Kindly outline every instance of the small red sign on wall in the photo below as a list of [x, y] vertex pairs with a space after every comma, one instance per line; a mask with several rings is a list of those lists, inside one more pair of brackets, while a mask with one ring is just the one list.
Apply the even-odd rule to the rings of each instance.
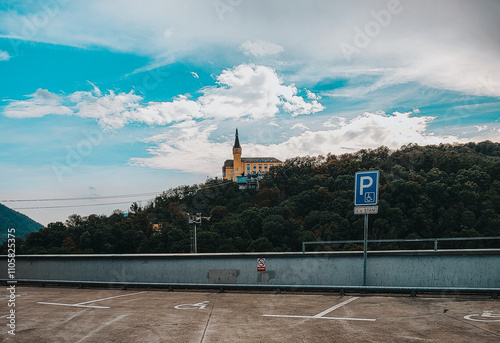
[[258, 258], [257, 261], [257, 271], [265, 271], [266, 269], [266, 263], [265, 258]]

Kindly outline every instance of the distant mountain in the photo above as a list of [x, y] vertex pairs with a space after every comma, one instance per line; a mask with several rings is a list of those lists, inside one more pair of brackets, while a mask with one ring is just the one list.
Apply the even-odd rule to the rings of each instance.
[[34, 221], [25, 215], [18, 212], [7, 207], [0, 203], [0, 244], [4, 242], [8, 236], [8, 229], [15, 228], [15, 236], [18, 238], [22, 238], [24, 239], [27, 234], [32, 232], [37, 231], [43, 227], [43, 225]]

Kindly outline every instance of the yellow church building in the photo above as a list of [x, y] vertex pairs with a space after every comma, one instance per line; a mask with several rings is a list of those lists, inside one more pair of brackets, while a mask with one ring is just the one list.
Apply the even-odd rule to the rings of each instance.
[[238, 134], [238, 129], [236, 129], [236, 133], [234, 145], [232, 150], [233, 154], [233, 160], [226, 160], [222, 168], [223, 179], [230, 180], [240, 183], [246, 183], [249, 177], [262, 177], [262, 175], [268, 172], [271, 167], [283, 165], [281, 161], [273, 157], [242, 157], [242, 149], [240, 145]]

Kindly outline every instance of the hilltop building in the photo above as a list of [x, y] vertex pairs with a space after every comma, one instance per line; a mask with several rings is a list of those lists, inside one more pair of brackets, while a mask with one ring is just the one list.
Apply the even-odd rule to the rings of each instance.
[[241, 157], [242, 153], [242, 149], [239, 140], [238, 133], [238, 129], [236, 129], [235, 142], [232, 150], [233, 154], [233, 160], [226, 160], [222, 168], [223, 179], [237, 182], [240, 186], [240, 188], [258, 188], [258, 181], [262, 178], [264, 174], [268, 172], [271, 167], [282, 165], [281, 161], [273, 157]]

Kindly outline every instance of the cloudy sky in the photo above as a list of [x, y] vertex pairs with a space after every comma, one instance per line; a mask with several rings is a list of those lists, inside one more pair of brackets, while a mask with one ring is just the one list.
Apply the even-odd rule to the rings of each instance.
[[[69, 214], [109, 214], [115, 209], [127, 209], [131, 201], [148, 199], [171, 187], [203, 182], [209, 177], [221, 176], [221, 166], [230, 156], [235, 128], [239, 129], [244, 156], [270, 155], [280, 159], [303, 155], [338, 154], [385, 145], [394, 150], [407, 143], [432, 144], [488, 140], [500, 141], [500, 1], [423, 1], [244, 0], [122, 1], [100, 0], [78, 1], [67, 0], [1, 1], [0, 7], [0, 201], [42, 223], [65, 220]], [[6, 200], [89, 198], [77, 200], [10, 202]]]

